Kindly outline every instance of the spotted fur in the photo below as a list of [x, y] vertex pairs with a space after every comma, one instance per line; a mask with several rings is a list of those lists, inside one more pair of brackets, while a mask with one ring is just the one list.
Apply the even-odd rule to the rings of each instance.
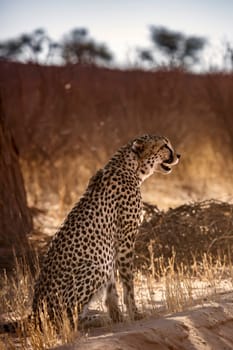
[[117, 268], [123, 285], [124, 301], [130, 318], [135, 320], [139, 316], [134, 297], [133, 274], [133, 265], [134, 245], [141, 219], [142, 205], [140, 186], [144, 180], [156, 171], [166, 173], [170, 172], [173, 165], [178, 163], [178, 157], [167, 138], [150, 135], [145, 135], [131, 141], [116, 152], [103, 169], [99, 170], [91, 179], [84, 194], [68, 215], [63, 224], [54, 237], [46, 254], [35, 288], [33, 304], [33, 311], [36, 316], [45, 303], [51, 319], [61, 316], [61, 304], [71, 318], [73, 311], [77, 306], [81, 319], [85, 319], [85, 312], [88, 304], [97, 293], [104, 288], [106, 292], [106, 303], [110, 316], [114, 322], [122, 321], [122, 317], [118, 305], [118, 300], [115, 282], [115, 274]]

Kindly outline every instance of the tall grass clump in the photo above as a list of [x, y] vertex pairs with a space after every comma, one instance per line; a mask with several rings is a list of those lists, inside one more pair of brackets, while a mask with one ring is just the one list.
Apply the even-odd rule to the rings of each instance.
[[13, 274], [11, 275], [4, 274], [1, 278], [0, 284], [1, 284], [0, 302], [1, 308], [0, 313], [5, 315], [4, 319], [5, 323], [15, 332], [15, 336], [7, 335], [2, 340], [4, 345], [3, 349], [15, 349], [19, 348], [25, 350], [30, 349], [35, 350], [48, 349], [56, 345], [69, 343], [78, 337], [78, 319], [77, 310], [75, 310], [73, 316], [74, 324], [71, 326], [68, 316], [64, 309], [60, 318], [52, 321], [50, 319], [47, 310], [46, 305], [43, 305], [43, 309], [39, 313], [40, 322], [35, 322], [31, 313], [31, 308], [35, 278], [39, 271], [39, 259], [37, 254], [35, 254], [34, 259], [33, 274], [31, 267], [26, 260], [19, 261], [16, 257], [15, 260], [15, 268]]
[[[221, 257], [220, 255], [217, 259], [210, 254], [204, 254], [201, 260], [197, 259], [193, 255], [193, 260], [189, 266], [181, 262], [177, 264], [176, 262], [175, 251], [167, 263], [162, 257], [159, 262], [160, 266], [160, 272], [164, 285], [164, 300], [166, 307], [169, 312], [179, 312], [199, 303], [202, 303], [207, 300], [217, 300], [220, 292], [228, 292], [233, 286], [233, 278], [232, 261], [227, 256]], [[228, 285], [226, 288], [224, 284], [228, 280]]]

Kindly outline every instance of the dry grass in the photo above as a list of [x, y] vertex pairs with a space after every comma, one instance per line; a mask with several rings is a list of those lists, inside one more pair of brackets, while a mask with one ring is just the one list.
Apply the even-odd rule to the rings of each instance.
[[[65, 67], [44, 67], [30, 64], [26, 65], [0, 62], [0, 70], [3, 105], [8, 124], [12, 129], [16, 144], [20, 152], [22, 168], [31, 205], [45, 209], [46, 202], [59, 203], [58, 211], [62, 216], [82, 193], [89, 178], [96, 170], [104, 164], [118, 147], [139, 134], [148, 133], [166, 134], [182, 155], [182, 160], [173, 175], [163, 180], [165, 189], [174, 186], [189, 197], [195, 196], [194, 200], [201, 200], [208, 196], [217, 198], [221, 195], [231, 193], [231, 175], [233, 170], [232, 153], [232, 128], [233, 74], [218, 74], [196, 75], [179, 71], [166, 71], [146, 72], [137, 70], [127, 71], [113, 70], [90, 67], [81, 67], [73, 65]], [[147, 194], [154, 185], [151, 179], [147, 188]]]
[[[15, 262], [15, 269], [13, 275], [8, 276], [5, 274], [0, 281], [1, 289], [0, 302], [1, 308], [0, 313], [4, 315], [4, 319], [12, 326], [16, 325], [16, 337], [7, 336], [2, 339], [2, 341], [6, 349], [14, 349], [18, 348], [23, 350], [30, 349], [36, 350], [47, 349], [56, 345], [69, 343], [78, 337], [78, 321], [77, 310], [75, 310], [73, 315], [74, 323], [73, 327], [71, 327], [67, 314], [64, 310], [62, 313], [62, 322], [59, 320], [52, 323], [49, 318], [48, 314], [46, 310], [46, 305], [43, 306], [43, 313], [41, 310], [40, 315], [41, 325], [35, 325], [30, 315], [33, 293], [34, 282], [35, 278], [31, 271], [30, 267], [26, 261], [19, 261], [16, 257]], [[34, 254], [34, 269], [36, 270], [35, 275], [37, 275], [39, 271], [39, 259], [37, 254]]]
[[[193, 259], [192, 265], [177, 264], [175, 251], [167, 263], [162, 256], [159, 260], [160, 271], [157, 275], [147, 274], [138, 271], [135, 276], [135, 288], [136, 300], [139, 308], [145, 317], [153, 315], [161, 315], [181, 311], [208, 300], [216, 300], [219, 294], [228, 291], [233, 288], [233, 267], [231, 263], [227, 258], [213, 259], [211, 255], [204, 255], [201, 261]], [[34, 283], [34, 279], [27, 264], [16, 261], [15, 275], [11, 277], [4, 276], [1, 281], [2, 288], [0, 304], [2, 306], [1, 313], [5, 313], [7, 321], [13, 321], [17, 318], [19, 327], [17, 328], [16, 337], [6, 336], [1, 338], [2, 348], [9, 349], [30, 349], [34, 350], [47, 349], [56, 345], [70, 343], [82, 335], [78, 331], [78, 318], [76, 313], [75, 315], [76, 322], [74, 329], [70, 327], [70, 323], [65, 312], [62, 317], [63, 321], [59, 323], [59, 333], [46, 315], [46, 308], [41, 317], [43, 332], [37, 327], [33, 327], [27, 316], [30, 312], [30, 306], [32, 299], [32, 287]], [[91, 305], [103, 312], [103, 305], [100, 300], [93, 305]], [[119, 284], [119, 290], [121, 306], [124, 311], [122, 290]]]
[[210, 255], [204, 254], [202, 260], [198, 261], [194, 258], [192, 266], [187, 266], [181, 263], [178, 266], [175, 261], [175, 252], [169, 260], [169, 264], [161, 267], [164, 272], [163, 276], [165, 287], [164, 297], [167, 309], [171, 312], [177, 312], [204, 301], [208, 298], [210, 300], [215, 300], [220, 292], [224, 292], [226, 286], [225, 281], [229, 282], [228, 286], [225, 291], [229, 291], [233, 286], [232, 262], [225, 257], [224, 261], [219, 256], [219, 259], [214, 258]]

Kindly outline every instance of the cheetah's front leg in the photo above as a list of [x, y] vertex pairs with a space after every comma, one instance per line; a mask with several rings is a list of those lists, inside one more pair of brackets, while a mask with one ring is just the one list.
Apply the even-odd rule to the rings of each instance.
[[133, 274], [133, 252], [134, 244], [128, 241], [119, 247], [118, 252], [117, 261], [117, 265], [122, 283], [123, 284], [124, 302], [131, 320], [141, 319], [142, 317], [137, 308], [135, 301], [134, 293]]
[[105, 303], [108, 309], [109, 315], [111, 318], [113, 322], [122, 322], [123, 318], [119, 307], [118, 304], [118, 296], [116, 287], [115, 278], [113, 277], [109, 282], [107, 286], [106, 297]]

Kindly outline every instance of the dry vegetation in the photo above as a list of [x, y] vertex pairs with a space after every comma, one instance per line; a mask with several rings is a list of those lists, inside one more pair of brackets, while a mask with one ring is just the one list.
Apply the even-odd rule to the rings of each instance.
[[39, 271], [39, 259], [37, 254], [34, 254], [34, 264], [35, 274], [31, 272], [31, 268], [26, 261], [19, 261], [16, 257], [15, 262], [15, 269], [12, 276], [3, 275], [0, 282], [2, 291], [0, 295], [1, 314], [7, 316], [4, 320], [17, 329], [13, 337], [6, 335], [2, 337], [2, 343], [6, 349], [32, 349], [34, 350], [47, 349], [55, 345], [67, 343], [71, 342], [78, 335], [77, 330], [77, 325], [76, 323], [74, 329], [71, 329], [69, 320], [65, 311], [62, 317], [63, 321], [62, 324], [60, 321], [59, 336], [54, 326], [50, 321], [45, 309], [45, 311], [40, 314], [43, 330], [43, 332], [38, 325], [38, 327], [33, 326], [32, 320], [30, 318], [30, 314], [35, 276]]
[[[140, 233], [136, 242], [136, 251], [137, 255], [135, 263], [141, 270], [144, 266], [145, 271], [149, 269], [153, 272], [154, 270], [159, 271], [159, 269], [161, 255], [167, 263], [175, 251], [176, 257], [176, 263], [183, 263], [190, 267], [194, 262], [202, 259], [206, 253], [220, 260], [224, 260], [226, 256], [228, 261], [232, 261], [233, 239], [233, 204], [212, 200], [207, 201], [197, 202], [183, 205], [167, 211], [160, 211], [156, 206], [144, 203], [145, 218], [140, 228]], [[154, 267], [151, 261], [151, 257], [153, 257], [153, 261], [157, 261]]]
[[[232, 155], [233, 143], [233, 121], [232, 117], [233, 103], [233, 75], [220, 73], [216, 74], [196, 75], [179, 71], [160, 71], [154, 72], [110, 70], [93, 67], [81, 67], [73, 65], [62, 67], [46, 67], [30, 64], [0, 63], [1, 91], [3, 98], [3, 107], [20, 153], [22, 167], [27, 189], [30, 206], [38, 206], [42, 209], [51, 208], [51, 204], [61, 203], [59, 209], [62, 217], [82, 193], [89, 178], [97, 169], [102, 166], [118, 147], [136, 135], [149, 132], [167, 135], [177, 147], [182, 155], [182, 161], [171, 177], [157, 177], [156, 191], [152, 178], [145, 186], [146, 199], [164, 207], [183, 203], [189, 199], [196, 200], [212, 197], [228, 200], [231, 193], [231, 173], [233, 169]], [[162, 200], [162, 196], [152, 197], [160, 188], [160, 182], [171, 199], [170, 203]], [[174, 196], [174, 185], [178, 192]]]
[[[136, 300], [140, 310], [146, 318], [153, 316], [160, 316], [175, 312], [179, 312], [208, 301], [218, 300], [221, 293], [232, 291], [233, 286], [232, 243], [233, 205], [221, 202], [209, 201], [178, 207], [167, 211], [159, 211], [157, 207], [145, 203], [145, 217], [136, 244], [135, 269], [135, 288]], [[60, 344], [69, 343], [80, 337], [88, 334], [87, 328], [84, 333], [78, 329], [78, 319], [75, 315], [76, 324], [74, 329], [71, 328], [65, 311], [59, 327], [59, 335], [47, 316], [46, 312], [41, 314], [43, 332], [38, 328], [34, 328], [27, 317], [30, 313], [35, 275], [39, 272], [39, 260], [36, 253], [33, 262], [35, 273], [31, 274], [31, 269], [26, 261], [18, 261], [16, 258], [14, 274], [9, 276], [5, 275], [1, 278], [0, 313], [5, 315], [5, 320], [12, 321], [19, 320], [19, 326], [16, 332], [16, 337], [8, 336], [2, 336], [2, 343], [8, 350], [17, 348], [24, 349], [46, 349]], [[112, 326], [110, 320], [106, 316], [106, 311], [101, 297], [91, 305], [100, 315], [100, 324], [104, 325], [109, 332]], [[123, 301], [123, 293], [120, 282], [118, 282], [121, 309], [125, 313]], [[124, 322], [129, 323], [126, 314]], [[224, 240], [226, 244], [218, 244]], [[188, 229], [190, 235], [186, 234]], [[212, 249], [216, 243], [216, 248]]]
[[[145, 205], [146, 215], [136, 247], [136, 275], [135, 279], [137, 303], [146, 316], [183, 310], [207, 299], [217, 298], [219, 293], [233, 288], [232, 246], [233, 242], [232, 235], [233, 210], [231, 204], [219, 201], [201, 202], [190, 204], [190, 200], [202, 200], [208, 198], [222, 199], [232, 202], [233, 98], [233, 74], [220, 74], [195, 75], [178, 71], [161, 71], [153, 72], [131, 71], [127, 72], [76, 66], [58, 67], [47, 67], [0, 62], [0, 85], [4, 111], [20, 154], [20, 160], [26, 187], [29, 205], [34, 218], [34, 231], [30, 237], [34, 248], [40, 251], [41, 245], [53, 234], [69, 209], [82, 193], [90, 176], [105, 163], [117, 147], [136, 135], [149, 132], [167, 135], [177, 147], [182, 155], [180, 164], [169, 177], [158, 176], [143, 186], [144, 199], [157, 204], [160, 209], [152, 205]], [[57, 344], [69, 342], [78, 335], [64, 321], [59, 337], [44, 316], [44, 333], [31, 328], [27, 320], [31, 305], [33, 283], [39, 263], [35, 257], [33, 274], [27, 262], [17, 260], [14, 275], [2, 275], [0, 287], [0, 312], [9, 319], [16, 318], [22, 321], [16, 337], [7, 336], [0, 339], [0, 347], [11, 349], [47, 349]], [[171, 206], [179, 207], [167, 210]]]
[[[145, 274], [138, 270], [135, 276], [135, 285], [136, 299], [140, 310], [144, 315], [144, 319], [153, 316], [159, 317], [170, 313], [186, 310], [195, 305], [199, 305], [209, 300], [218, 300], [220, 293], [232, 291], [233, 285], [233, 267], [231, 262], [227, 258], [224, 260], [204, 254], [201, 260], [193, 258], [192, 266], [188, 266], [182, 263], [178, 264], [174, 253], [169, 260], [165, 260], [162, 256], [159, 260], [159, 265], [160, 271], [159, 275], [154, 276], [150, 273]], [[43, 332], [38, 328], [34, 328], [27, 317], [30, 312], [30, 308], [34, 278], [31, 273], [29, 266], [23, 262], [16, 261], [16, 269], [14, 275], [10, 277], [5, 276], [1, 278], [1, 292], [0, 296], [1, 314], [5, 315], [4, 319], [13, 322], [18, 319], [18, 327], [15, 335], [2, 335], [0, 339], [0, 343], [3, 349], [30, 349], [34, 350], [47, 349], [56, 345], [69, 343], [80, 337], [88, 336], [88, 329], [83, 332], [78, 331], [78, 318], [74, 329], [71, 328], [66, 314], [63, 315], [63, 321], [60, 325], [58, 334], [46, 315], [46, 313], [41, 313]], [[92, 306], [100, 315], [102, 324], [110, 331], [112, 326], [110, 320], [102, 315], [104, 308], [101, 300], [97, 300]], [[121, 303], [121, 307], [124, 312], [123, 299], [123, 294], [120, 283], [118, 287]], [[128, 324], [127, 315], [124, 322]], [[38, 262], [34, 261], [38, 269]]]

